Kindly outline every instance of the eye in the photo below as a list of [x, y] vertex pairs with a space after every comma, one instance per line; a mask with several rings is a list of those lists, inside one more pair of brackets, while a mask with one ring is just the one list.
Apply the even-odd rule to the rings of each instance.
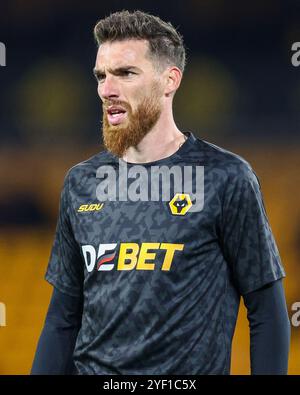
[[123, 71], [122, 71], [121, 75], [126, 76], [130, 76], [135, 74], [137, 74], [129, 70], [125, 70]]
[[106, 74], [97, 74], [96, 79], [98, 82], [103, 82], [104, 81], [106, 76], [104, 75]]
[[94, 76], [95, 76], [97, 82], [103, 82], [106, 76], [105, 75], [105, 74], [97, 72], [94, 72]]

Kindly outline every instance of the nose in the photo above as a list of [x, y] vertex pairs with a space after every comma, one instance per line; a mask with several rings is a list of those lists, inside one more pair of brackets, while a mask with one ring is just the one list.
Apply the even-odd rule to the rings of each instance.
[[117, 82], [114, 76], [107, 75], [103, 81], [98, 84], [98, 91], [100, 98], [105, 99], [118, 98], [119, 96], [119, 89], [117, 85]]

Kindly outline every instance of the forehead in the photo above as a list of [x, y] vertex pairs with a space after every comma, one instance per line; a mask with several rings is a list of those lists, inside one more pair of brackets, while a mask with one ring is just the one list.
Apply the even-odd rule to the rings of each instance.
[[118, 41], [110, 42], [106, 42], [100, 45], [98, 49], [96, 60], [96, 68], [111, 67], [116, 67], [121, 66], [124, 64], [130, 64], [133, 66], [145, 66], [151, 63], [148, 57], [146, 56], [149, 48], [149, 43], [145, 40], [137, 40], [134, 39], [130, 40]]

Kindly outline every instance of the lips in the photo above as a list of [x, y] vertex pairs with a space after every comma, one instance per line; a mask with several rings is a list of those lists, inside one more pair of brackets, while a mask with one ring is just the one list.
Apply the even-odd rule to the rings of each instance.
[[107, 108], [107, 116], [109, 123], [113, 125], [117, 125], [123, 122], [125, 119], [127, 115], [127, 111], [122, 107], [120, 106], [112, 105]]

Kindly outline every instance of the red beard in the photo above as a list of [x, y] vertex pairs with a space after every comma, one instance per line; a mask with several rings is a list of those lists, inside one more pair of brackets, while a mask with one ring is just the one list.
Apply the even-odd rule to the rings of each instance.
[[[156, 125], [161, 113], [160, 100], [160, 96], [158, 92], [158, 87], [154, 85], [152, 90], [152, 94], [149, 97], [145, 97], [142, 102], [138, 105], [137, 109], [133, 112], [130, 105], [125, 102], [116, 100], [114, 101], [106, 101], [103, 105], [103, 138], [104, 144], [108, 151], [121, 158], [129, 147], [136, 147], [153, 127]], [[121, 105], [127, 112], [126, 126], [118, 125], [111, 125], [107, 118], [106, 108], [110, 105]]]

